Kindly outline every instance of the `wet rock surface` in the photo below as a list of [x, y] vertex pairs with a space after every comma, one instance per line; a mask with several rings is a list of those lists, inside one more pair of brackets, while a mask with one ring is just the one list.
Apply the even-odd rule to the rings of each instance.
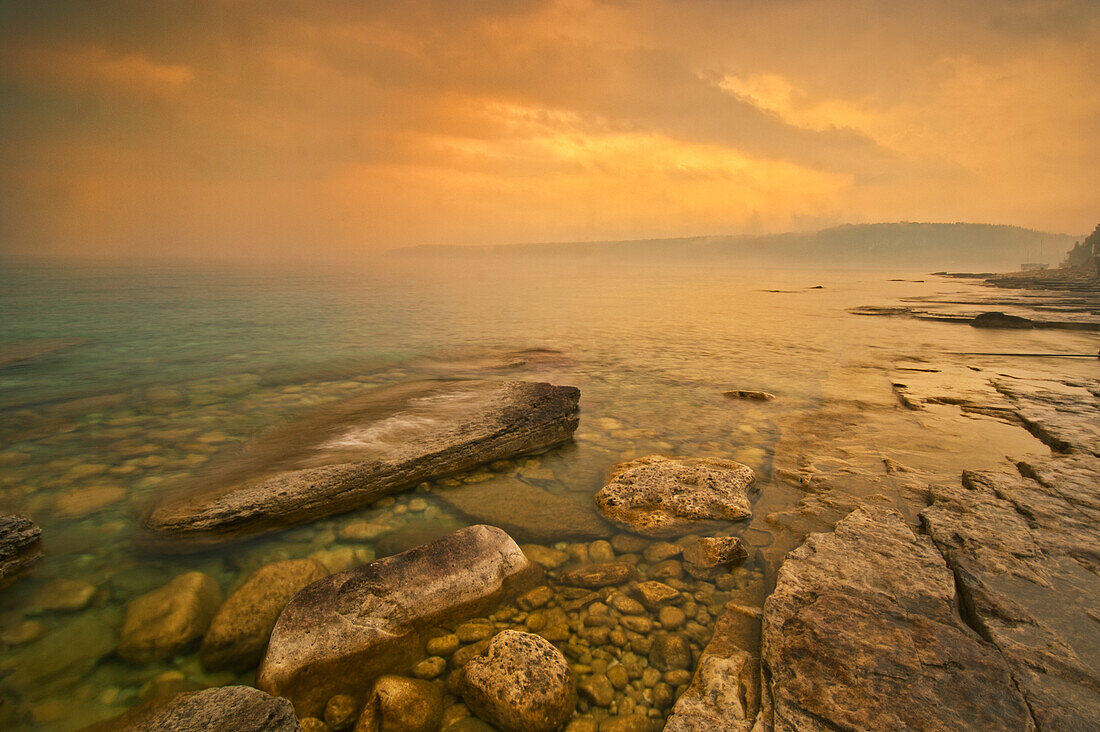
[[588, 540], [612, 535], [611, 528], [592, 507], [590, 501], [553, 493], [516, 479], [498, 479], [488, 482], [441, 491], [436, 494], [442, 502], [472, 521], [500, 527], [520, 542], [547, 542]]
[[0, 590], [10, 584], [41, 558], [41, 530], [28, 518], [13, 514], [0, 514]]
[[[1002, 653], [1040, 729], [1086, 729], [1100, 727], [1100, 642], [1096, 629], [1095, 598], [1100, 597], [1100, 484], [1096, 479], [1100, 464], [1095, 458], [1056, 458], [1045, 462], [1021, 463], [1020, 470], [1041, 480], [1013, 473], [965, 472], [960, 486], [937, 486], [932, 489], [933, 505], [921, 513], [923, 523], [954, 573], [969, 621]], [[1083, 459], [1092, 463], [1088, 479], [1076, 480]]]
[[461, 689], [464, 701], [478, 716], [502, 729], [517, 732], [552, 732], [572, 715], [577, 699], [573, 672], [561, 652], [548, 641], [536, 635], [514, 631], [504, 631], [493, 638], [483, 655], [476, 657], [465, 665]]
[[169, 551], [194, 551], [356, 508], [433, 478], [460, 472], [495, 460], [542, 451], [569, 440], [577, 426], [578, 389], [541, 383], [457, 381], [453, 382], [420, 382], [379, 390], [361, 398], [351, 400], [258, 438], [244, 453], [190, 484], [169, 492], [147, 513], [139, 539], [146, 545]]
[[927, 537], [915, 535], [898, 512], [885, 509], [860, 508], [838, 523], [833, 533], [811, 535], [801, 547], [790, 554], [780, 570], [775, 590], [764, 605], [761, 658], [766, 699], [765, 718], [775, 730], [856, 729], [1034, 729], [1032, 718], [1003, 657], [957, 616], [954, 577]]
[[363, 697], [379, 675], [406, 672], [419, 658], [422, 646], [421, 631], [440, 623], [472, 617], [539, 584], [542, 571], [530, 563], [510, 537], [498, 528], [473, 525], [444, 538], [391, 557], [319, 580], [299, 591], [284, 609], [276, 624], [257, 677], [257, 685], [268, 692], [291, 699], [300, 716], [317, 716], [328, 699], [337, 694]]
[[751, 468], [733, 461], [715, 458], [671, 458], [655, 455], [616, 465], [607, 484], [596, 494], [595, 502], [603, 515], [626, 529], [647, 536], [681, 536], [699, 528], [700, 523], [719, 521], [738, 521], [752, 516], [748, 490], [755, 478]]
[[219, 608], [202, 641], [199, 654], [205, 668], [209, 670], [229, 669], [241, 671], [259, 664], [267, 645], [268, 639], [281, 611], [298, 590], [328, 574], [324, 566], [312, 559], [282, 561], [266, 565], [252, 574]]
[[287, 700], [274, 697], [248, 686], [228, 686], [178, 695], [166, 700], [157, 700], [138, 707], [117, 718], [87, 728], [87, 732], [299, 732], [303, 729], [295, 717], [292, 705]]

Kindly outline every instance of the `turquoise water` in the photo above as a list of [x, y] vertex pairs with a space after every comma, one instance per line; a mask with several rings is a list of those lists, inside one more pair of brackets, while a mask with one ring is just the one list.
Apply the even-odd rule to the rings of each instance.
[[[149, 267], [4, 262], [0, 274], [0, 347], [52, 340], [59, 350], [0, 368], [0, 509], [28, 514], [43, 528], [45, 557], [30, 574], [0, 593], [0, 622], [7, 636], [0, 660], [0, 727], [74, 730], [170, 689], [253, 681], [252, 674], [206, 674], [191, 650], [163, 663], [129, 664], [112, 654], [126, 603], [182, 572], [196, 568], [213, 576], [227, 595], [250, 571], [274, 559], [317, 555], [332, 569], [356, 564], [465, 523], [429, 498], [427, 510], [408, 511], [408, 497], [201, 556], [179, 557], [141, 553], [130, 542], [136, 516], [160, 491], [236, 450], [252, 436], [305, 410], [380, 386], [427, 376], [535, 379], [581, 387], [582, 419], [574, 444], [513, 467], [542, 487], [588, 502], [612, 464], [649, 453], [730, 456], [755, 468], [761, 489], [745, 538], [764, 551], [743, 571], [766, 576], [805, 528], [766, 517], [793, 508], [802, 493], [774, 478], [772, 466], [803, 438], [808, 416], [839, 408], [865, 413], [868, 445], [934, 464], [945, 443], [896, 409], [886, 371], [899, 359], [950, 359], [953, 351], [1087, 350], [1092, 338], [1069, 332], [1000, 333], [929, 322], [852, 316], [848, 308], [943, 292], [976, 293], [976, 285], [923, 278], [920, 273], [787, 271], [578, 262], [510, 264], [379, 261], [343, 269]], [[989, 430], [964, 428], [949, 436], [953, 465], [1010, 449], [1042, 450], [1028, 438], [992, 450]], [[387, 522], [389, 534], [367, 541], [342, 538], [340, 529], [363, 518]], [[767, 403], [728, 400], [721, 393], [732, 388], [765, 389], [780, 397]], [[536, 347], [561, 353], [518, 365], [512, 353]], [[56, 584], [74, 578], [95, 588], [89, 599]], [[471, 478], [493, 480], [487, 470]]]

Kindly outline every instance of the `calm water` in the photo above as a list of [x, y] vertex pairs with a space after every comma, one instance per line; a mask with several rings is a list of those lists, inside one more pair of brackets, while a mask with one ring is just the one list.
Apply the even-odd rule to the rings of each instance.
[[[545, 380], [582, 388], [582, 418], [575, 444], [519, 465], [542, 487], [588, 501], [613, 463], [650, 453], [732, 456], [756, 469], [762, 491], [744, 538], [761, 551], [752, 570], [766, 574], [813, 523], [774, 519], [773, 514], [791, 511], [803, 494], [773, 477], [773, 467], [807, 444], [828, 452], [832, 431], [843, 436], [854, 473], [886, 454], [943, 474], [1044, 448], [1020, 429], [941, 414], [914, 416], [896, 407], [887, 370], [899, 360], [960, 361], [955, 351], [1095, 351], [1094, 338], [1074, 333], [986, 331], [939, 323], [853, 316], [847, 308], [945, 292], [976, 293], [977, 286], [910, 273], [779, 271], [577, 263], [510, 265], [381, 262], [343, 270], [65, 267], [0, 263], [0, 346], [49, 338], [65, 349], [0, 369], [0, 508], [28, 514], [43, 528], [46, 557], [29, 576], [0, 593], [0, 622], [9, 639], [0, 656], [0, 727], [72, 729], [119, 712], [156, 692], [156, 684], [251, 683], [252, 675], [206, 674], [192, 653], [144, 667], [112, 656], [125, 603], [185, 570], [198, 569], [214, 576], [227, 594], [252, 570], [273, 559], [318, 555], [331, 567], [368, 561], [377, 553], [464, 523], [428, 498], [428, 511], [397, 511], [408, 498], [210, 554], [184, 558], [140, 554], [130, 543], [135, 514], [165, 485], [234, 450], [251, 436], [304, 410], [378, 386], [433, 374]], [[351, 521], [383, 515], [394, 529], [387, 545], [340, 539], [339, 529]], [[504, 353], [529, 348], [555, 349], [563, 356], [524, 368], [484, 369]], [[92, 599], [58, 598], [58, 578], [80, 579], [96, 587]], [[736, 402], [721, 396], [731, 388], [764, 389], [780, 396], [774, 403]], [[907, 493], [889, 497], [912, 516]], [[56, 608], [68, 599], [80, 609]]]

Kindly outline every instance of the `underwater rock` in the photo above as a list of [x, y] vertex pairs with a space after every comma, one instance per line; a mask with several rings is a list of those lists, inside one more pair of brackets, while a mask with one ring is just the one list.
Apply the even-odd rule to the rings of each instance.
[[441, 726], [443, 715], [441, 690], [430, 682], [391, 675], [386, 675], [377, 680], [355, 727], [355, 732], [437, 732]]
[[12, 668], [11, 674], [3, 679], [4, 687], [17, 690], [36, 689], [40, 690], [58, 684], [82, 682], [102, 659], [110, 655], [117, 645], [116, 630], [122, 615], [117, 608], [108, 607], [100, 609], [94, 608], [73, 616], [71, 621], [20, 647], [17, 655], [9, 648], [6, 652], [10, 659], [17, 659]]
[[611, 536], [611, 527], [596, 512], [585, 497], [586, 504], [568, 496], [558, 495], [515, 479], [501, 477], [490, 481], [441, 491], [436, 494], [439, 499], [469, 520], [501, 527], [518, 541], [540, 543], [553, 543], [559, 541], [574, 541]]
[[26, 517], [13, 514], [0, 514], [0, 589], [10, 584], [20, 575], [41, 558], [41, 529]]
[[898, 511], [892, 509], [859, 508], [838, 523], [832, 533], [811, 534], [802, 546], [790, 553], [779, 572], [775, 589], [765, 602], [761, 659], [769, 708], [764, 711], [777, 731], [849, 729], [1035, 730], [1028, 708], [1000, 654], [963, 623], [956, 610], [955, 578], [927, 536], [915, 535]]
[[232, 593], [216, 614], [200, 646], [199, 655], [204, 667], [209, 671], [225, 669], [242, 670], [255, 666], [262, 658], [268, 639], [281, 611], [298, 590], [328, 573], [323, 565], [311, 558], [276, 562], [263, 566], [252, 574], [239, 589]]
[[672, 458], [654, 455], [614, 466], [609, 482], [595, 495], [595, 502], [603, 515], [625, 528], [642, 535], [663, 537], [684, 535], [698, 528], [701, 522], [742, 520], [752, 515], [747, 492], [755, 478], [751, 468], [735, 461], [713, 458]]
[[709, 568], [743, 561], [747, 556], [747, 551], [739, 538], [733, 537], [702, 537], [691, 544], [683, 551], [684, 562], [704, 568]]
[[126, 660], [141, 663], [168, 658], [195, 641], [199, 640], [207, 630], [222, 600], [220, 589], [213, 578], [201, 572], [189, 572], [178, 576], [166, 585], [131, 601], [127, 607], [118, 647], [118, 655]]
[[227, 686], [180, 694], [168, 699], [157, 699], [135, 708], [120, 716], [89, 727], [84, 732], [207, 732], [213, 731], [253, 732], [301, 732], [302, 728], [294, 714], [293, 706], [286, 700], [274, 697], [248, 686]]
[[484, 653], [468, 662], [464, 668], [462, 686], [463, 701], [480, 717], [501, 729], [517, 732], [551, 732], [559, 727], [572, 715], [577, 699], [573, 672], [561, 652], [550, 642], [536, 635], [507, 629], [495, 636]]
[[[737, 644], [752, 640], [752, 634], [745, 629], [744, 616], [733, 610], [724, 610], [716, 623], [713, 635], [700, 656], [689, 686], [677, 700], [665, 727], [666, 732], [709, 732], [713, 730], [726, 730], [730, 732], [749, 732], [753, 729], [760, 706], [760, 661]], [[759, 619], [754, 619], [755, 625], [759, 627]]]
[[97, 591], [96, 586], [83, 580], [76, 580], [64, 578], [58, 578], [48, 583], [33, 594], [29, 599], [28, 614], [33, 615], [55, 612], [74, 612], [84, 609], [90, 605]]
[[37, 339], [22, 341], [0, 345], [0, 368], [21, 364], [55, 355], [81, 345], [89, 343], [89, 339], [83, 338], [58, 338], [56, 339]]
[[561, 584], [578, 587], [590, 588], [598, 588], [622, 584], [637, 577], [637, 567], [624, 562], [606, 562], [585, 565], [563, 572], [559, 578]]
[[514, 541], [499, 528], [480, 525], [464, 528], [431, 543], [317, 581], [300, 590], [286, 606], [276, 624], [257, 677], [257, 685], [268, 692], [291, 699], [300, 716], [319, 716], [327, 700], [338, 693], [363, 698], [379, 675], [408, 672], [422, 656], [423, 632], [437, 625], [475, 617], [541, 583], [543, 571], [528, 561]]
[[500, 459], [540, 452], [570, 440], [578, 424], [579, 389], [534, 382], [428, 381], [389, 387], [326, 409], [258, 438], [239, 456], [204, 476], [165, 494], [144, 518], [138, 540], [145, 545], [167, 551], [198, 551], [242, 538], [357, 508], [425, 481], [460, 472]]
[[55, 509], [59, 515], [68, 518], [79, 518], [92, 514], [117, 503], [126, 498], [127, 492], [124, 487], [112, 485], [102, 485], [83, 488], [73, 489], [59, 496], [56, 502]]
[[742, 562], [747, 556], [747, 551], [741, 540], [735, 537], [702, 537], [689, 545], [683, 552], [684, 566], [685, 570], [694, 577], [705, 579], [716, 575], [724, 566]]

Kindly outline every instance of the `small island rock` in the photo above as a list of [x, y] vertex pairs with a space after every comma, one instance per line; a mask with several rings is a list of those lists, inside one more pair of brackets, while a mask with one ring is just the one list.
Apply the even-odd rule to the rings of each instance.
[[541, 452], [570, 440], [578, 424], [579, 389], [535, 382], [427, 381], [389, 387], [331, 406], [259, 437], [239, 455], [215, 464], [191, 483], [166, 492], [144, 517], [137, 539], [141, 544], [161, 551], [194, 552], [358, 508], [432, 479], [466, 471], [497, 460]]

